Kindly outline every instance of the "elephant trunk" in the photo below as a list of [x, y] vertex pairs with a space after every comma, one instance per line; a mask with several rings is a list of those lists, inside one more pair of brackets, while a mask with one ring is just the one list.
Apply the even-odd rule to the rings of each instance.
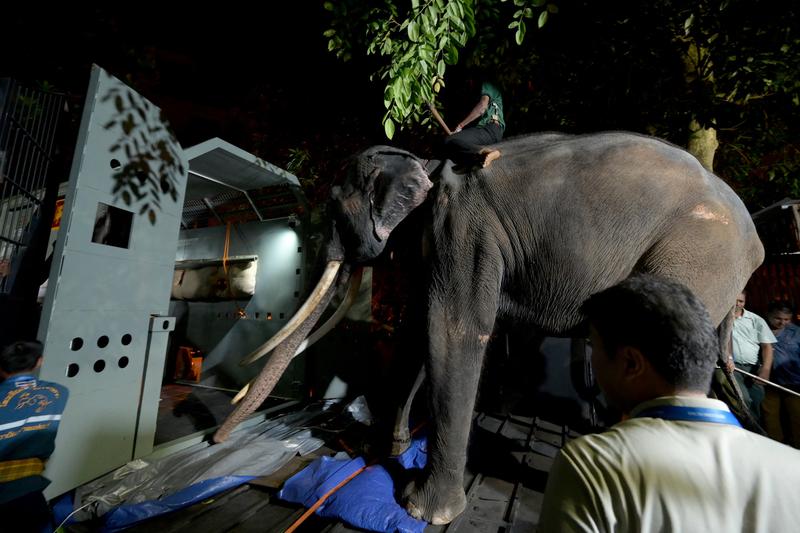
[[306, 337], [330, 302], [337, 286], [333, 282], [339, 273], [339, 285], [348, 282], [350, 275], [349, 268], [341, 269], [342, 261], [329, 261], [322, 278], [309, 299], [297, 313], [301, 316], [291, 331], [285, 333], [281, 342], [279, 342], [268, 362], [261, 371], [245, 396], [213, 436], [214, 443], [224, 442], [237, 425], [257, 409], [271, 392], [295, 354], [299, 345]]

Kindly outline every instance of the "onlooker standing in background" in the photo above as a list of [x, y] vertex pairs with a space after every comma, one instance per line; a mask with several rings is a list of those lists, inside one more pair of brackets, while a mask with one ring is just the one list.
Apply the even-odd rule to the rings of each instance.
[[[792, 323], [794, 313], [791, 305], [787, 302], [772, 302], [768, 309], [767, 320], [777, 340], [774, 349], [771, 381], [786, 388], [800, 393], [800, 327]], [[763, 421], [765, 429], [770, 437], [800, 449], [800, 398], [773, 387], [767, 387], [762, 405]]]
[[61, 415], [66, 405], [68, 394], [66, 387], [55, 383], [38, 380], [33, 374], [43, 362], [42, 344], [38, 342], [15, 342], [0, 352], [0, 526], [3, 531], [30, 532], [52, 531], [50, 510], [42, 492], [51, 481], [42, 476], [45, 462], [54, 451], [55, 441]]
[[[763, 318], [745, 309], [746, 296], [743, 291], [736, 299], [735, 308], [735, 317], [732, 336], [733, 350], [733, 360], [728, 362], [729, 370], [733, 370], [732, 366], [749, 373], [754, 374], [766, 380], [770, 379], [773, 357], [773, 350], [772, 346], [777, 340]], [[761, 404], [764, 397], [764, 386], [751, 378], [747, 378], [740, 373], [734, 374], [747, 404], [756, 420], [761, 420]]]

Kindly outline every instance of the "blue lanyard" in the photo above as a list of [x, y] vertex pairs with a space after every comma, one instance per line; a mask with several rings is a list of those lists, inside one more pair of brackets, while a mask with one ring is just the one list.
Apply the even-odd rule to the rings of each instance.
[[731, 425], [741, 427], [740, 423], [730, 411], [712, 408], [666, 405], [650, 407], [637, 414], [634, 418], [647, 417], [658, 418], [668, 420], [693, 421], [708, 422]]

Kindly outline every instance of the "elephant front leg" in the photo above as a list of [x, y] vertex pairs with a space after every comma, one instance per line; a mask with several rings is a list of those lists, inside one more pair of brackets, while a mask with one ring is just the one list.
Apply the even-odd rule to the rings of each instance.
[[[412, 516], [423, 519], [433, 524], [445, 524], [450, 522], [465, 509], [464, 477], [468, 440], [480, 375], [482, 359], [491, 334], [497, 307], [492, 305], [486, 312], [484, 317], [471, 315], [467, 307], [438, 312], [432, 307], [430, 330], [431, 355], [427, 369], [429, 395], [432, 423], [428, 446], [429, 462], [423, 478], [406, 488], [406, 507]], [[485, 298], [480, 305], [487, 303]]]

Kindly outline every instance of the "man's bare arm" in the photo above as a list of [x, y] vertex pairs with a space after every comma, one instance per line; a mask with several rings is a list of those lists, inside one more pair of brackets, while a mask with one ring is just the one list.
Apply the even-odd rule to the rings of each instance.
[[460, 131], [467, 125], [479, 117], [485, 112], [488, 107], [489, 103], [489, 97], [486, 95], [482, 95], [479, 101], [469, 114], [461, 121], [453, 131], [456, 132]]
[[773, 362], [773, 347], [771, 343], [761, 343], [761, 355], [762, 363], [758, 373], [758, 376], [765, 380], [769, 379], [772, 366]]

